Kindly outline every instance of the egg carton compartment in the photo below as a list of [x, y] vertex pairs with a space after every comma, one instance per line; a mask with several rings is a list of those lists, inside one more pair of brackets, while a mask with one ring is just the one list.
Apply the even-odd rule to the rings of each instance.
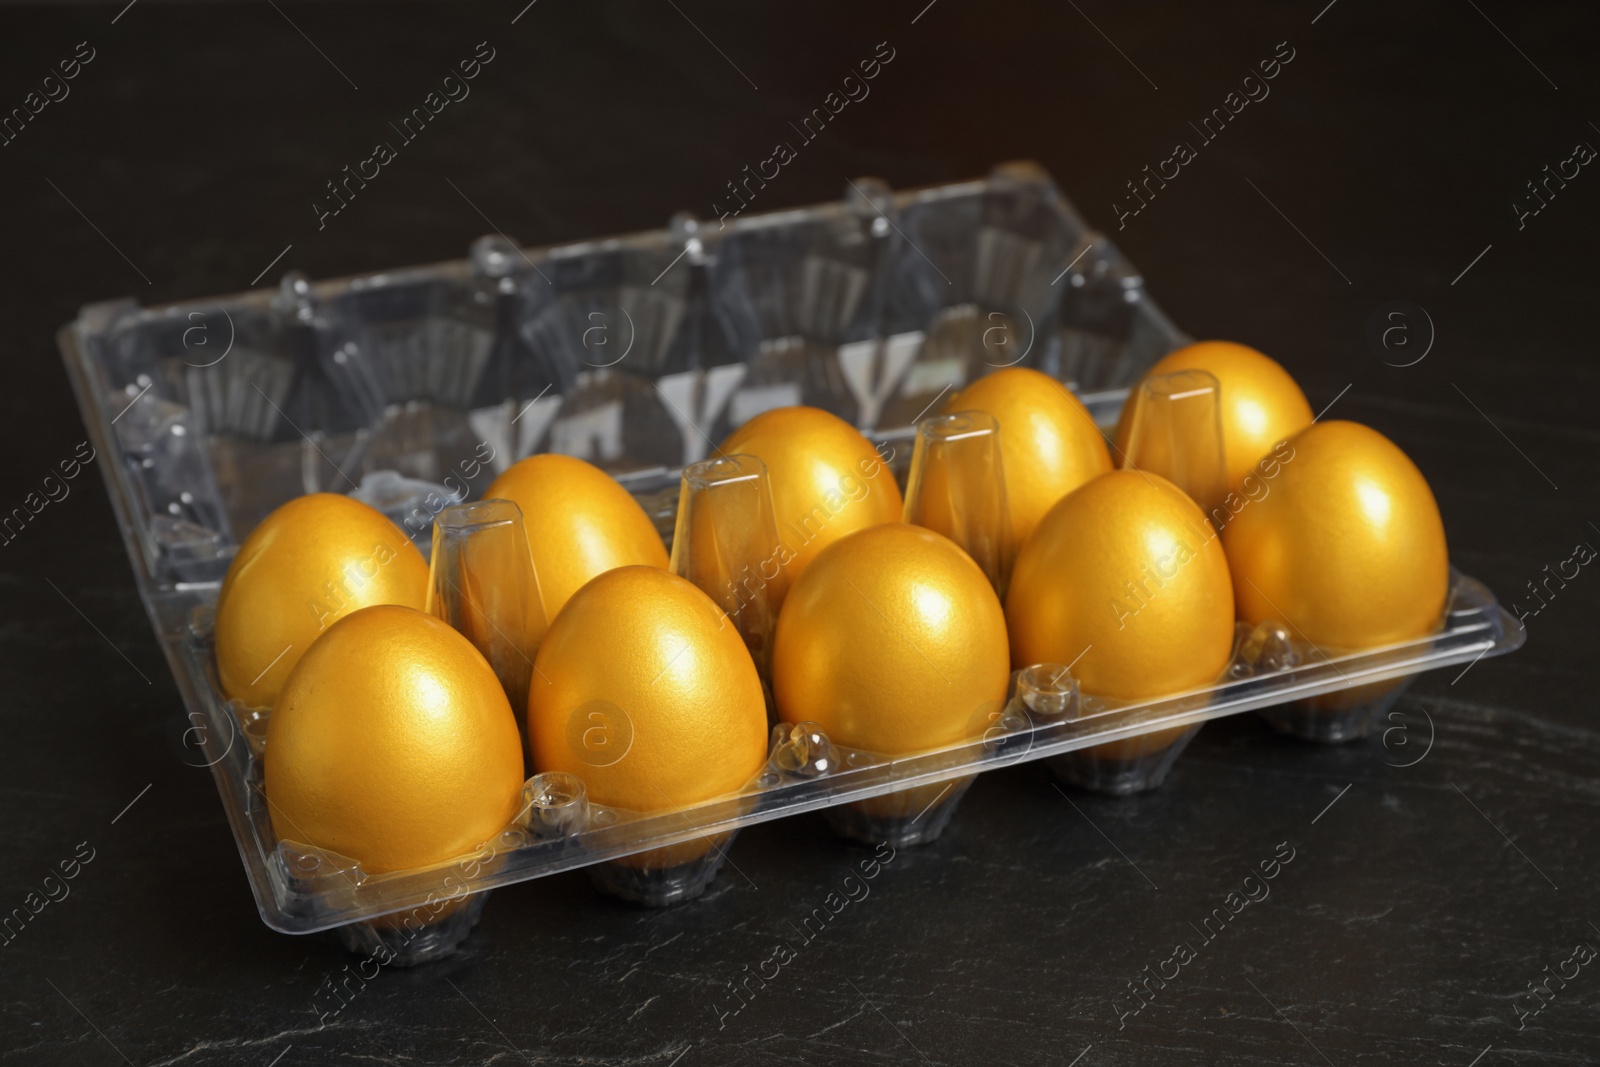
[[297, 495], [321, 491], [348, 493], [384, 509], [426, 547], [428, 519], [445, 505], [478, 496], [496, 475], [533, 452], [560, 452], [587, 460], [620, 477], [674, 476], [734, 428], [770, 408], [800, 403], [827, 409], [874, 437], [905, 435], [930, 406], [991, 368], [1033, 366], [1091, 391], [1125, 386], [1162, 355], [1187, 341], [1146, 295], [1138, 273], [1106, 238], [1091, 231], [1036, 164], [999, 165], [988, 179], [899, 192], [867, 177], [848, 182], [841, 202], [708, 224], [682, 213], [661, 231], [527, 250], [495, 235], [473, 242], [466, 260], [315, 283], [290, 271], [276, 288], [146, 309], [127, 299], [88, 306], [58, 337], [83, 413], [105, 455], [117, 458], [113, 495], [143, 580], [152, 591], [217, 584], [243, 537], [274, 508]]
[[276, 838], [260, 786], [267, 711], [228, 703], [217, 686], [209, 626], [221, 579], [244, 536], [276, 506], [310, 491], [344, 492], [381, 510], [428, 552], [435, 518], [447, 507], [479, 498], [494, 476], [537, 451], [572, 454], [605, 468], [640, 501], [670, 544], [684, 467], [706, 458], [714, 441], [766, 409], [802, 402], [839, 414], [881, 445], [885, 462], [904, 485], [918, 419], [972, 379], [1001, 366], [1032, 366], [1070, 385], [1105, 431], [1113, 427], [1133, 381], [1185, 338], [1151, 301], [1136, 270], [1106, 238], [1090, 230], [1041, 169], [1026, 163], [1001, 165], [987, 179], [897, 192], [870, 178], [849, 182], [841, 202], [711, 224], [680, 214], [663, 230], [537, 250], [486, 236], [460, 261], [315, 283], [291, 271], [276, 288], [144, 310], [129, 300], [87, 306], [58, 339], [145, 603], [184, 700], [182, 759], [211, 768], [264, 922], [285, 934], [338, 929], [350, 948], [399, 965], [446, 955], [473, 927], [487, 889], [587, 866], [602, 890], [650, 906], [686, 900], [705, 889], [739, 828], [820, 809], [843, 836], [908, 845], [936, 839], [977, 773], [1018, 762], [1043, 761], [1067, 782], [1116, 793], [1157, 785], [1201, 722], [1265, 708], [1289, 731], [1330, 740], [1359, 734], [1396, 691], [1394, 679], [1518, 648], [1523, 633], [1480, 583], [1453, 573], [1449, 615], [1434, 635], [1350, 654], [1304, 646], [1281, 632], [1240, 633], [1229, 671], [1212, 686], [1160, 699], [1121, 705], [1080, 693], [1062, 666], [1020, 672], [1004, 711], [980, 725], [982, 740], [898, 757], [838, 748], [819, 731], [792, 726], [775, 734], [766, 769], [739, 794], [678, 811], [643, 815], [589, 804], [580, 782], [531, 777], [520, 818], [471, 856], [424, 870], [370, 874], [352, 860]]
[[580, 777], [558, 773], [535, 774], [524, 785], [522, 812], [512, 824], [471, 854], [425, 869], [374, 874], [352, 859], [277, 837], [260, 779], [269, 711], [226, 701], [216, 680], [208, 606], [197, 607], [174, 643], [198, 751], [213, 770], [264, 922], [280, 932], [300, 934], [365, 923], [341, 936], [370, 954], [380, 942], [403, 963], [426, 947], [446, 954], [471, 928], [456, 907], [488, 889], [586, 867], [600, 891], [654, 907], [694, 899], [719, 872], [737, 830], [804, 812], [824, 810], [837, 833], [854, 840], [903, 847], [934, 841], [956, 816], [960, 798], [979, 773], [1015, 764], [1042, 760], [1064, 782], [1123, 794], [1156, 785], [1202, 723], [1253, 709], [1317, 717], [1331, 729], [1373, 719], [1417, 672], [1513, 651], [1524, 634], [1481, 583], [1453, 571], [1448, 614], [1437, 634], [1380, 648], [1338, 654], [1288, 638], [1275, 624], [1238, 628], [1233, 659], [1214, 685], [1157, 699], [1123, 703], [1083, 693], [1064, 665], [1037, 665], [1015, 673], [1007, 703], [973, 726], [974, 740], [901, 757], [838, 746], [813, 724], [774, 726], [766, 766], [737, 794], [665, 812], [639, 813], [590, 803]]

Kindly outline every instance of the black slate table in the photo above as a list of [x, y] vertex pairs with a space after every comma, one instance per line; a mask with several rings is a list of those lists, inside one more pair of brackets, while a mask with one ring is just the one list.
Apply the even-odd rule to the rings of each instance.
[[[596, 896], [580, 872], [498, 891], [473, 939], [449, 962], [361, 979], [331, 939], [278, 936], [259, 922], [208, 774], [178, 759], [179, 701], [137, 599], [97, 472], [81, 478], [1, 550], [0, 914], [24, 905], [64, 863], [76, 874], [0, 951], [0, 1063], [39, 1064], [916, 1064], [1572, 1064], [1600, 1062], [1600, 962], [1575, 962], [1600, 943], [1596, 856], [1600, 577], [1591, 565], [1535, 602], [1529, 587], [1599, 537], [1594, 329], [1600, 171], [1573, 160], [1576, 144], [1600, 145], [1593, 5], [1296, 0], [1292, 3], [985, 5], [962, 0], [762, 8], [714, 3], [180, 4], [0, 6], [0, 109], [39, 106], [0, 143], [2, 509], [19, 504], [84, 438], [51, 335], [82, 303], [130, 294], [148, 304], [270, 283], [286, 268], [324, 277], [462, 256], [471, 238], [496, 228], [530, 245], [658, 226], [679, 208], [713, 216], [734, 181], [883, 42], [894, 56], [858, 99], [780, 170], [750, 211], [838, 198], [848, 177], [877, 174], [898, 187], [979, 175], [1002, 159], [1037, 158], [1143, 270], [1155, 299], [1191, 334], [1245, 340], [1285, 362], [1318, 408], [1375, 425], [1416, 459], [1438, 494], [1456, 563], [1526, 611], [1527, 647], [1514, 655], [1424, 677], [1369, 741], [1325, 748], [1277, 737], [1253, 715], [1209, 724], [1161, 791], [1118, 801], [1058, 790], [1037, 766], [982, 778], [942, 841], [902, 852], [809, 942], [795, 929], [865, 858], [811, 815], [750, 830], [704, 900], [667, 911], [642, 911]], [[480, 43], [494, 54], [479, 78], [334, 216], [313, 205]], [[1204, 938], [1204, 921], [1261, 861], [1292, 851], [1265, 897]], [[1213, 140], [1199, 129], [1234, 90], [1253, 95]], [[745, 981], [786, 942], [794, 954], [765, 985]], [[1195, 951], [1169, 982], [1148, 982], [1183, 941]], [[1243, 79], [1286, 53], [1270, 83]], [[1372, 324], [1405, 327], [1373, 345]], [[1195, 158], [1165, 165], [1183, 140]]]

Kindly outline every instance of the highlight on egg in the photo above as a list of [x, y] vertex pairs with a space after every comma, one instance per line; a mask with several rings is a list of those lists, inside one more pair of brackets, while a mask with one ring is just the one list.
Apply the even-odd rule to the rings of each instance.
[[840, 418], [815, 407], [795, 406], [768, 410], [744, 423], [723, 441], [718, 451], [724, 455], [749, 454], [761, 459], [768, 471], [781, 546], [779, 554], [789, 581], [795, 581], [827, 546], [852, 533], [871, 526], [901, 520], [903, 503], [899, 487], [880, 454], [862, 434]]
[[[1199, 342], [1171, 352], [1149, 368], [1140, 380], [1184, 370], [1203, 371], [1213, 376], [1219, 385], [1227, 488], [1240, 494], [1245, 479], [1274, 446], [1312, 423], [1313, 414], [1301, 388], [1280, 364], [1252, 347], [1225, 341]], [[1136, 384], [1123, 410], [1115, 432], [1115, 446], [1119, 456], [1126, 452], [1134, 418], [1140, 402], [1140, 390]], [[1196, 442], [1191, 447], [1204, 447], [1204, 443]]]
[[498, 476], [485, 492], [485, 499], [508, 499], [520, 507], [546, 613], [552, 619], [580, 587], [598, 575], [621, 566], [641, 565], [664, 569], [669, 565], [666, 547], [652, 520], [635, 498], [606, 472], [579, 458], [544, 452], [523, 459]]
[[[888, 755], [900, 755], [962, 743], [980, 736], [1004, 704], [1010, 676], [1004, 612], [983, 571], [950, 540], [920, 527], [893, 522], [858, 531], [826, 548], [793, 586], [780, 614], [774, 646], [773, 687], [779, 715], [787, 723], [816, 722], [835, 743]], [[851, 806], [879, 818], [910, 818], [948, 789], [938, 786], [863, 800]]]
[[1234, 629], [1234, 597], [1228, 562], [1221, 544], [1196, 503], [1161, 477], [1141, 471], [1113, 471], [1088, 482], [1051, 509], [1017, 558], [1006, 607], [1013, 665], [1019, 669], [1036, 663], [1070, 664], [1085, 693], [1127, 701], [1159, 697], [1211, 684], [1231, 659]]
[[[1087, 694], [1133, 702], [1195, 689], [1216, 682], [1232, 657], [1234, 608], [1229, 568], [1219, 540], [1196, 503], [1164, 478], [1143, 471], [1114, 471], [1096, 478], [1062, 500], [1046, 516], [1018, 557], [1006, 603], [1013, 664], [1019, 669], [1038, 663], [1067, 664]], [[1092, 746], [1061, 758], [1071, 765], [1079, 760], [1126, 762], [1148, 758], [1188, 739], [1193, 728], [1182, 726]]]
[[339, 620], [360, 608], [390, 603], [420, 610], [425, 605], [429, 568], [417, 548], [393, 522], [369, 505], [340, 494], [320, 493], [294, 498], [270, 513], [242, 543], [224, 578], [215, 609], [215, 653], [219, 682], [225, 696], [252, 706], [272, 706], [291, 671], [317, 638]]
[[860, 531], [829, 546], [795, 584], [780, 614], [774, 650], [774, 693], [780, 717], [788, 723], [816, 722], [838, 744], [886, 754], [903, 754], [967, 741], [987, 723], [976, 711], [1003, 703], [1010, 678], [1004, 612], [984, 573], [950, 540], [920, 527], [893, 522]]
[[1449, 559], [1442, 517], [1425, 477], [1407, 455], [1378, 431], [1353, 422], [1335, 420], [1316, 423], [1289, 439], [1293, 458], [1283, 463], [1269, 493], [1244, 507], [1223, 530], [1222, 541], [1229, 557], [1240, 618], [1252, 626], [1268, 619], [1286, 623], [1294, 637], [1329, 651], [1363, 649], [1425, 636], [1441, 626], [1449, 589]]
[[436, 618], [408, 607], [383, 605], [357, 610], [332, 625], [303, 655], [285, 683], [268, 722], [263, 786], [275, 835], [352, 857], [370, 874], [436, 865], [474, 851], [510, 824], [519, 812], [524, 765], [515, 716], [493, 671], [467, 639]]
[[967, 386], [945, 404], [945, 412], [983, 411], [998, 421], [1006, 496], [1010, 512], [1012, 535], [1018, 545], [1025, 543], [1047, 511], [1060, 499], [1089, 480], [1113, 468], [1104, 437], [1086, 407], [1066, 386], [1036, 369], [1014, 367], [994, 371]]
[[[743, 789], [764, 766], [766, 757], [766, 706], [760, 678], [739, 632], [706, 594], [687, 580], [655, 567], [629, 566], [602, 573], [579, 589], [552, 622], [537, 655], [526, 713], [532, 764], [541, 772], [566, 772], [584, 780], [591, 802], [642, 813], [680, 810]], [[671, 849], [673, 862], [687, 862], [717, 842], [707, 837]], [[662, 857], [648, 853], [622, 862], [659, 863]]]

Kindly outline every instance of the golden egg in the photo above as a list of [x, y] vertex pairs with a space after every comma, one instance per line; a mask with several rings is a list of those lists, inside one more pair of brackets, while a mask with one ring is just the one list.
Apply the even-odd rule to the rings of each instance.
[[739, 790], [762, 769], [766, 756], [766, 709], [760, 678], [736, 628], [706, 594], [685, 579], [652, 567], [629, 566], [610, 571], [583, 586], [552, 623], [537, 654], [527, 713], [528, 737], [536, 769], [571, 773], [583, 779], [592, 802], [638, 812], [674, 811]]
[[519, 812], [524, 767], [515, 716], [493, 671], [466, 639], [437, 618], [406, 607], [378, 606], [356, 611], [335, 624], [305, 652], [284, 686], [268, 723], [263, 784], [277, 837], [302, 842], [355, 858], [371, 874], [438, 864], [473, 851], [504, 829]]
[[665, 569], [669, 563], [665, 545], [648, 514], [629, 492], [603, 471], [581, 459], [549, 453], [526, 457], [495, 478], [484, 497], [512, 500], [521, 510], [547, 616], [553, 618], [580, 587], [597, 575], [622, 566], [641, 565]]
[[723, 455], [750, 454], [762, 459], [768, 470], [782, 551], [780, 559], [792, 583], [824, 548], [847, 535], [873, 525], [900, 521], [903, 503], [895, 478], [871, 443], [852, 426], [831, 414], [813, 407], [796, 406], [765, 411], [734, 431], [719, 447]]
[[1013, 666], [1020, 668], [1037, 663], [1070, 664], [1085, 693], [1126, 701], [1149, 699], [1214, 683], [1230, 660], [1234, 630], [1234, 604], [1227, 557], [1198, 506], [1170, 482], [1142, 471], [1114, 471], [1094, 479], [1063, 499], [1045, 516], [1017, 559], [1006, 603]]
[[[1168, 354], [1146, 371], [1145, 378], [1186, 370], [1200, 370], [1211, 374], [1220, 385], [1224, 450], [1228, 487], [1237, 490], [1247, 474], [1279, 442], [1311, 424], [1313, 414], [1302, 391], [1290, 375], [1274, 360], [1251, 347], [1231, 342], [1210, 341], [1193, 344]], [[1114, 438], [1119, 455], [1125, 454], [1140, 391], [1135, 386], [1121, 414]]]
[[1285, 458], [1276, 477], [1265, 482], [1266, 496], [1248, 503], [1224, 528], [1222, 539], [1231, 564], [1240, 618], [1252, 624], [1274, 618], [1287, 624], [1293, 636], [1329, 650], [1366, 648], [1414, 638], [1433, 632], [1442, 622], [1449, 582], [1447, 545], [1441, 515], [1425, 478], [1408, 457], [1381, 433], [1356, 423], [1331, 420], [1313, 425], [1288, 440], [1292, 453]]
[[224, 579], [215, 611], [215, 648], [219, 680], [225, 695], [253, 706], [272, 706], [292, 669], [319, 635], [349, 613], [371, 605], [394, 604], [423, 609], [428, 585], [428, 564], [399, 527], [370, 506], [340, 494], [320, 493], [292, 499], [269, 514], [242, 544]]
[[1104, 438], [1087, 409], [1065, 386], [1040, 371], [1017, 367], [995, 371], [966, 387], [945, 406], [947, 412], [984, 411], [994, 416], [999, 425], [1003, 469], [1013, 537], [1017, 544], [1024, 544], [1045, 514], [1058, 500], [1092, 478], [1113, 468]]
[[833, 543], [792, 587], [780, 614], [774, 648], [773, 689], [780, 717], [789, 723], [817, 722], [836, 744], [894, 755], [942, 747], [980, 737], [1006, 699], [1010, 672], [1004, 613], [996, 594], [977, 565], [948, 539], [920, 527], [896, 523], [874, 526]]

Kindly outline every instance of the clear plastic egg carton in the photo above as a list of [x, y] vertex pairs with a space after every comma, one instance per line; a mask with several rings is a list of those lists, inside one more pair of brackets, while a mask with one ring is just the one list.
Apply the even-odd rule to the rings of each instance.
[[348, 946], [385, 962], [415, 963], [451, 952], [478, 917], [486, 889], [586, 866], [604, 891], [650, 905], [689, 899], [706, 886], [740, 827], [819, 809], [844, 836], [905, 846], [937, 838], [976, 773], [1038, 759], [1067, 781], [1109, 793], [1154, 787], [1204, 720], [1259, 709], [1284, 730], [1327, 741], [1361, 735], [1417, 672], [1514, 650], [1523, 634], [1482, 584], [1453, 572], [1449, 613], [1435, 635], [1348, 654], [1304, 645], [1271, 624], [1240, 633], [1228, 672], [1213, 687], [1125, 705], [1079, 693], [1067, 667], [1042, 665], [1017, 673], [1007, 706], [974, 726], [974, 742], [897, 758], [840, 748], [809, 727], [775, 726], [767, 768], [739, 794], [670, 813], [641, 814], [595, 806], [570, 774], [529, 778], [519, 819], [475, 854], [426, 870], [372, 875], [350, 859], [275, 838], [260, 785], [267, 711], [228, 703], [216, 682], [209, 627], [220, 582], [241, 539], [273, 508], [305, 492], [345, 492], [384, 511], [427, 553], [440, 513], [480, 496], [494, 476], [528, 454], [550, 450], [589, 459], [629, 487], [671, 541], [683, 468], [703, 460], [732, 428], [774, 406], [813, 404], [858, 425], [903, 480], [918, 422], [967, 382], [999, 366], [1032, 366], [1072, 386], [1104, 429], [1114, 424], [1130, 385], [1163, 354], [1187, 342], [1147, 296], [1137, 271], [1105, 237], [1091, 231], [1036, 164], [1007, 163], [982, 179], [896, 193], [872, 178], [848, 182], [842, 202], [715, 223], [679, 214], [664, 231], [528, 250], [496, 235], [475, 241], [466, 260], [316, 283], [291, 271], [277, 288], [146, 309], [126, 300], [87, 306], [58, 338], [146, 605], [185, 701], [185, 759], [211, 767], [265, 923], [288, 934], [339, 928]]

